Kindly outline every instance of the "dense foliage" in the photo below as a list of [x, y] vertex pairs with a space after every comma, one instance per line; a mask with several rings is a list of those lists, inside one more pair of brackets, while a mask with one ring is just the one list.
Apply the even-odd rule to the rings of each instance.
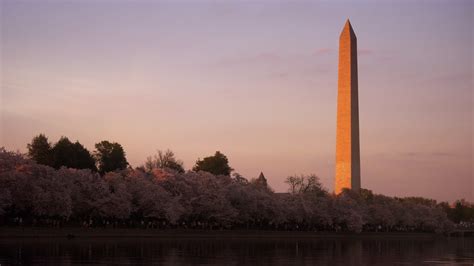
[[52, 167], [58, 169], [64, 166], [69, 168], [82, 169], [87, 169], [96, 170], [96, 164], [94, 159], [89, 151], [81, 144], [77, 140], [74, 144], [66, 137], [61, 137], [57, 143], [52, 147], [51, 151], [52, 163]]
[[128, 163], [126, 159], [124, 150], [119, 143], [112, 143], [108, 141], [102, 141], [94, 145], [96, 149], [93, 154], [86, 149], [82, 144], [77, 141], [73, 143], [66, 137], [62, 137], [52, 146], [47, 137], [42, 133], [32, 139], [31, 143], [27, 144], [28, 153], [28, 157], [40, 164], [47, 165], [57, 169], [64, 167], [79, 169], [89, 169], [93, 171], [98, 171], [102, 174], [110, 171], [126, 169]]
[[268, 186], [263, 174], [250, 182], [239, 174], [230, 175], [215, 175], [202, 171], [181, 172], [166, 168], [153, 167], [148, 171], [142, 168], [108, 172], [102, 176], [88, 169], [54, 168], [39, 164], [19, 154], [2, 150], [0, 152], [0, 223], [6, 224], [51, 225], [74, 225], [99, 227], [106, 226], [167, 228], [233, 229], [306, 230], [359, 232], [364, 231], [409, 231], [444, 232], [454, 225], [448, 218], [446, 208], [453, 212], [466, 207], [470, 210], [458, 215], [449, 214], [459, 220], [474, 221], [472, 213], [473, 206], [463, 202], [464, 206], [451, 208], [444, 203], [438, 204], [433, 200], [418, 198], [395, 198], [374, 194], [367, 189], [357, 193], [348, 190], [336, 196], [324, 190], [316, 176], [301, 176], [289, 177], [287, 182], [290, 186], [290, 193], [275, 193]]
[[112, 143], [108, 141], [102, 141], [94, 145], [97, 150], [93, 153], [97, 161], [98, 169], [101, 174], [112, 171], [117, 170], [121, 170], [125, 169], [128, 165], [128, 163], [125, 156], [125, 152], [122, 146], [118, 143], [114, 142]]
[[96, 170], [96, 163], [90, 152], [81, 144], [77, 140], [74, 144], [66, 137], [62, 137], [52, 146], [47, 137], [43, 134], [40, 134], [32, 139], [32, 142], [27, 145], [28, 152], [28, 156], [32, 159], [41, 164], [50, 166], [58, 169], [63, 166], [71, 168]]
[[29, 157], [37, 162], [37, 163], [45, 165], [53, 166], [52, 149], [51, 144], [48, 139], [44, 134], [40, 134], [38, 135], [33, 138], [31, 143], [27, 144], [28, 153]]
[[198, 159], [198, 160], [193, 168], [193, 171], [203, 171], [211, 173], [215, 175], [221, 175], [230, 176], [230, 175], [233, 170], [229, 165], [228, 159], [225, 155], [218, 151], [217, 150], [213, 156], [206, 157], [203, 159]]

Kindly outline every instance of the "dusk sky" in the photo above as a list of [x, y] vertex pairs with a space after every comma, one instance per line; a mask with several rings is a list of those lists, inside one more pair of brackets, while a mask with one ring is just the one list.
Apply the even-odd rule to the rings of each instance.
[[92, 151], [95, 143], [104, 140], [119, 142], [125, 149], [129, 163], [134, 167], [140, 165], [158, 149], [172, 149], [189, 170], [198, 158], [211, 155], [218, 150], [227, 155], [233, 168], [248, 179], [258, 176], [262, 170], [274, 191], [286, 191], [285, 179], [288, 175], [316, 173], [329, 191], [334, 189], [338, 45], [339, 35], [348, 17], [358, 39], [361, 166], [362, 187], [390, 196], [419, 196], [451, 201], [462, 198], [474, 201], [473, 124], [474, 3], [470, 1], [119, 1], [10, 1], [1, 0], [1, 103], [0, 146], [26, 153], [26, 145], [36, 134], [45, 133], [53, 143], [63, 136], [79, 141]]

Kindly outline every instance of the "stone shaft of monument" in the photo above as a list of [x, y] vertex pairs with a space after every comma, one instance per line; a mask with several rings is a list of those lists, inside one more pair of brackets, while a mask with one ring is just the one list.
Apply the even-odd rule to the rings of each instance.
[[335, 193], [338, 194], [345, 188], [356, 190], [360, 190], [361, 185], [360, 178], [360, 158], [359, 135], [358, 91], [357, 49], [357, 43], [356, 36], [348, 19], [340, 36], [339, 47], [338, 86], [337, 120], [336, 151]]

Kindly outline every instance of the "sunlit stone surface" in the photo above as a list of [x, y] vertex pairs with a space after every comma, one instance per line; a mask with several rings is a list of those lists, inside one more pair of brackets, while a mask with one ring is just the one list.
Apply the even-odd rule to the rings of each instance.
[[359, 190], [361, 185], [360, 178], [360, 159], [359, 136], [358, 94], [357, 50], [357, 44], [356, 37], [348, 19], [340, 36], [339, 51], [338, 84], [337, 126], [336, 145], [336, 163], [335, 186], [335, 193], [339, 194], [343, 188], [347, 188], [355, 190]]

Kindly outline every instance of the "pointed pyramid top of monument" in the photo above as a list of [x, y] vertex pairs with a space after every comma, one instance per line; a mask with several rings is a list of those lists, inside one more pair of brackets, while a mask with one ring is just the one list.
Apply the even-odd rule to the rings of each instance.
[[341, 37], [346, 34], [349, 34], [350, 37], [354, 37], [354, 38], [356, 37], [353, 29], [349, 19], [347, 19], [343, 29], [340, 36]]

